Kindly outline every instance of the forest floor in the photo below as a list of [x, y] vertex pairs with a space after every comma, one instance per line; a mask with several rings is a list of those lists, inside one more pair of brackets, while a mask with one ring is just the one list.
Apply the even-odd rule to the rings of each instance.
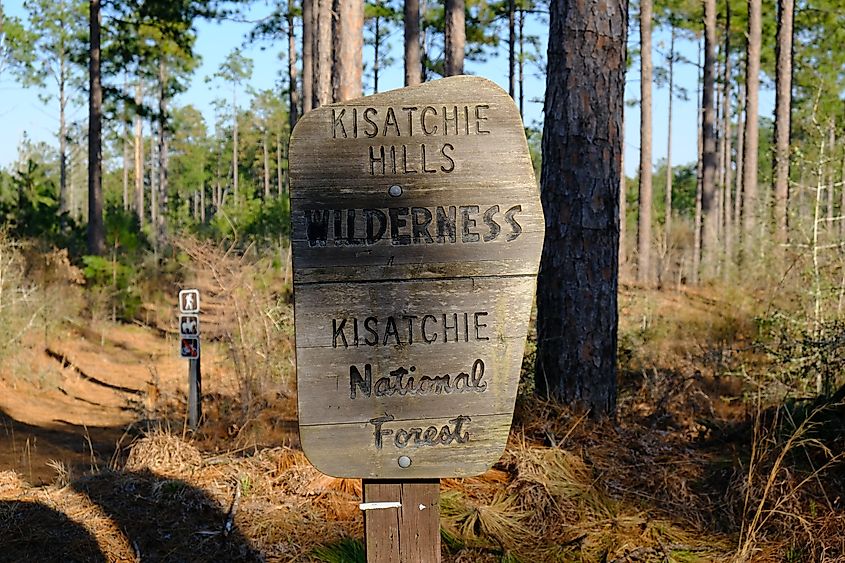
[[[499, 463], [481, 477], [441, 481], [441, 517], [444, 561], [833, 561], [845, 558], [845, 520], [841, 508], [845, 487], [841, 458], [845, 421], [841, 407], [807, 401], [785, 410], [764, 395], [761, 375], [771, 369], [756, 342], [759, 302], [726, 289], [659, 291], [623, 286], [620, 291], [620, 385], [618, 417], [598, 422], [534, 398], [527, 383], [519, 398], [508, 448]], [[29, 333], [0, 369], [0, 561], [360, 561], [361, 553], [360, 481], [329, 478], [313, 470], [297, 447], [295, 397], [272, 384], [247, 394], [226, 339], [209, 338], [203, 349], [204, 427], [194, 435], [185, 428], [186, 363], [176, 356], [174, 303], [152, 308], [154, 320], [136, 324], [63, 320], [41, 334]], [[208, 290], [208, 333], [214, 334], [215, 317], [233, 314], [221, 305], [215, 313], [214, 292]], [[525, 369], [530, 369], [533, 347], [529, 345]]]

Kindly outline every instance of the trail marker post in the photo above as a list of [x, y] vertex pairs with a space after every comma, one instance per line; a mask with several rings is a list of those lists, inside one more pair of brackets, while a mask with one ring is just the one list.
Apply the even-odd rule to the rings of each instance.
[[290, 143], [292, 243], [300, 439], [306, 457], [322, 472], [339, 477], [364, 478], [364, 511], [368, 562], [440, 561], [439, 478], [477, 475], [489, 469], [502, 455], [510, 429], [545, 227], [538, 189], [520, 117], [512, 99], [494, 83], [478, 77], [460, 76], [331, 105], [307, 113], [297, 124]]
[[193, 431], [198, 428], [202, 416], [201, 367], [200, 362], [201, 358], [199, 337], [200, 333], [199, 325], [200, 297], [199, 290], [195, 289], [180, 290], [179, 297], [180, 312], [179, 321], [180, 343], [180, 356], [189, 360], [188, 380], [188, 420], [189, 426]]

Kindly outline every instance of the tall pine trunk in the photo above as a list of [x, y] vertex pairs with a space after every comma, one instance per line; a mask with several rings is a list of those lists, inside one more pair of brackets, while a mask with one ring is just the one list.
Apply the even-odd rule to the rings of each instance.
[[516, 94], [516, 63], [515, 59], [516, 53], [516, 33], [515, 10], [515, 0], [508, 0], [508, 29], [509, 33], [508, 37], [509, 65], [508, 69], [509, 81], [509, 94], [511, 98], [515, 98]]
[[334, 0], [338, 17], [335, 24], [337, 29], [336, 40], [334, 44], [334, 58], [333, 73], [335, 78], [334, 83], [333, 101], [345, 101], [362, 96], [363, 40], [364, 0]]
[[776, 97], [773, 165], [774, 183], [774, 213], [775, 241], [782, 245], [787, 243], [788, 237], [787, 215], [789, 192], [790, 158], [789, 147], [791, 124], [792, 53], [794, 4], [794, 0], [778, 0], [778, 19], [776, 47]]
[[63, 53], [60, 60], [59, 81], [59, 153], [60, 175], [59, 198], [59, 209], [61, 213], [68, 211], [67, 182], [67, 135], [66, 112], [67, 101], [66, 88], [66, 61]]
[[670, 48], [668, 60], [668, 88], [669, 96], [668, 100], [667, 133], [667, 149], [665, 179], [665, 198], [664, 205], [665, 209], [664, 230], [667, 248], [671, 247], [673, 189], [672, 146], [673, 109], [674, 93], [674, 70], [675, 48], [676, 30], [674, 24], [670, 22]]
[[422, 79], [420, 33], [420, 9], [419, 0], [404, 0], [404, 64], [405, 78], [404, 82], [405, 86], [411, 86], [419, 84]]
[[699, 41], [698, 64], [699, 72], [697, 86], [697, 159], [696, 190], [693, 229], [693, 250], [691, 276], [693, 284], [698, 284], [699, 280], [701, 257], [702, 208], [703, 148], [703, 133], [702, 128], [703, 122], [702, 85], [703, 81], [702, 46]]
[[288, 48], [288, 69], [289, 101], [289, 116], [290, 130], [292, 131], [298, 119], [299, 103], [299, 96], [297, 70], [297, 57], [296, 42], [294, 26], [294, 12], [293, 0], [288, 1], [286, 18], [287, 22]]
[[105, 251], [105, 238], [103, 216], [102, 170], [102, 110], [103, 96], [101, 78], [101, 17], [100, 0], [89, 0], [89, 119], [88, 142], [88, 209], [87, 250], [90, 255], [103, 255]]
[[160, 84], [158, 116], [159, 121], [158, 130], [158, 183], [159, 197], [158, 216], [156, 226], [156, 234], [160, 244], [164, 243], [166, 236], [167, 218], [169, 191], [169, 161], [168, 128], [167, 120], [168, 112], [167, 82], [168, 78], [165, 62], [162, 58], [159, 62], [159, 80]]
[[702, 182], [701, 198], [702, 220], [701, 249], [702, 269], [705, 279], [711, 278], [715, 270], [718, 247], [718, 212], [716, 188], [717, 151], [716, 142], [715, 120], [716, 34], [716, 0], [705, 0], [704, 7], [704, 56], [702, 102]]
[[726, 3], [726, 15], [724, 32], [725, 40], [724, 46], [725, 58], [723, 96], [723, 129], [724, 141], [723, 146], [724, 154], [723, 158], [724, 168], [722, 181], [724, 194], [723, 202], [724, 241], [725, 263], [724, 274], [727, 276], [733, 257], [732, 187], [733, 183], [732, 174], [732, 150], [731, 79], [730, 33], [731, 17], [730, 2]]
[[315, 20], [314, 77], [314, 108], [331, 103], [332, 99], [332, 81], [333, 51], [332, 47], [333, 31], [333, 20], [332, 16], [333, 0], [315, 0]]
[[739, 236], [742, 219], [742, 212], [743, 190], [742, 184], [744, 175], [745, 116], [746, 96], [744, 84], [739, 84], [739, 96], [737, 114], [737, 156], [734, 207], [734, 212], [733, 223], [735, 227], [735, 243]]
[[641, 0], [640, 7], [641, 74], [640, 79], [641, 94], [640, 131], [639, 190], [638, 199], [638, 245], [637, 280], [643, 284], [649, 284], [652, 278], [651, 263], [652, 221], [652, 75], [652, 51], [651, 36], [652, 0]]
[[746, 65], [746, 97], [743, 172], [743, 240], [742, 245], [744, 259], [749, 259], [754, 253], [755, 242], [760, 243], [763, 241], [755, 241], [755, 229], [758, 218], [758, 186], [757, 179], [758, 165], [759, 131], [758, 122], [762, 17], [761, 12], [761, 0], [748, 0], [748, 35]]
[[[122, 196], [123, 210], [127, 213], [130, 207], [129, 184], [130, 150], [129, 146], [130, 132], [129, 115], [127, 103], [123, 102], [123, 108], [124, 134], [121, 140], [123, 152], [122, 171], [122, 182], [123, 192]], [[124, 91], [128, 96], [129, 88], [128, 74], [124, 80]]]
[[134, 169], [135, 191], [135, 211], [140, 225], [144, 226], [145, 218], [144, 187], [143, 134], [143, 130], [141, 116], [138, 112], [142, 102], [142, 86], [140, 78], [136, 84], [135, 97], [136, 114], [134, 117]]
[[237, 85], [233, 85], [233, 137], [232, 160], [233, 184], [233, 192], [235, 205], [239, 205], [239, 130], [238, 117], [237, 94]]
[[460, 75], [464, 73], [465, 39], [465, 0], [445, 0], [445, 33], [444, 64], [445, 76]]
[[277, 133], [276, 137], [277, 183], [278, 194], [281, 198], [284, 192], [284, 182], [283, 159], [283, 146], [281, 134]]
[[269, 140], [268, 132], [265, 126], [262, 140], [263, 156], [264, 187], [264, 200], [269, 202], [270, 196], [270, 172], [269, 149], [268, 144]]
[[302, 20], [303, 24], [302, 41], [302, 101], [303, 113], [306, 113], [313, 108], [313, 91], [314, 79], [313, 70], [314, 66], [313, 57], [314, 29], [314, 19], [313, 15], [314, 1], [319, 2], [319, 0], [302, 0]]
[[519, 109], [521, 117], [524, 119], [524, 69], [525, 65], [524, 44], [524, 34], [525, 12], [521, 7], [519, 13], [519, 60], [518, 65], [519, 101]]
[[613, 415], [616, 403], [617, 292], [619, 225], [618, 204], [623, 142], [622, 126], [626, 56], [626, 1], [610, 0], [602, 6], [573, 0], [552, 0], [550, 4], [550, 34], [544, 124], [541, 198], [547, 223], [537, 291], [537, 355], [535, 379], [538, 395], [585, 408], [594, 416]]

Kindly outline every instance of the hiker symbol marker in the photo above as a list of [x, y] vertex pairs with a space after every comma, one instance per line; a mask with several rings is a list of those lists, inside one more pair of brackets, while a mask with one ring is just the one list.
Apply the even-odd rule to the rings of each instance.
[[322, 472], [339, 477], [378, 479], [419, 479], [481, 474], [497, 461], [505, 447], [511, 423], [545, 227], [538, 189], [519, 113], [512, 100], [496, 84], [478, 77], [459, 76], [318, 108], [299, 119], [290, 142], [292, 244], [300, 437], [305, 456]]
[[199, 290], [195, 289], [186, 289], [179, 292], [180, 313], [189, 313], [197, 314], [200, 310], [200, 299]]

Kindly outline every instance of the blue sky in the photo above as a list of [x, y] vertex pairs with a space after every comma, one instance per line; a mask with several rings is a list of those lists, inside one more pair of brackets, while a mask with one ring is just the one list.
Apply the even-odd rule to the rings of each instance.
[[[244, 47], [243, 53], [255, 61], [255, 70], [250, 85], [255, 90], [276, 88], [286, 63], [279, 58], [284, 44], [261, 43], [244, 45], [245, 37], [254, 24], [238, 21], [226, 21], [221, 23], [203, 22], [199, 24], [196, 51], [203, 58], [189, 89], [177, 98], [176, 105], [193, 104], [205, 114], [208, 123], [213, 123], [212, 101], [217, 98], [230, 99], [231, 89], [215, 82], [206, 83], [205, 78], [212, 75], [226, 55], [237, 47]], [[56, 144], [55, 133], [58, 127], [58, 112], [55, 102], [42, 103], [38, 90], [22, 88], [6, 73], [0, 77], [0, 121], [3, 131], [0, 146], [0, 166], [6, 167], [16, 160], [18, 145], [25, 132], [33, 140]], [[693, 65], [681, 64], [676, 66], [676, 83], [688, 88], [689, 101], [675, 100], [672, 150], [674, 164], [695, 161], [697, 149], [696, 124], [696, 71]], [[653, 155], [655, 164], [666, 156], [668, 89], [655, 87], [653, 94]], [[625, 168], [627, 176], [634, 176], [639, 159], [639, 106], [626, 106], [625, 123]], [[507, 90], [507, 50], [505, 44], [485, 62], [467, 62], [466, 69], [468, 73], [484, 76], [495, 81]], [[526, 70], [526, 124], [539, 124], [542, 119], [542, 104], [531, 100], [543, 100], [544, 78], [540, 77], [536, 68], [531, 67]], [[388, 40], [394, 64], [381, 72], [380, 91], [403, 87], [402, 52], [402, 33], [398, 28]], [[637, 100], [639, 96], [639, 69], [635, 64], [628, 72], [625, 100]], [[668, 43], [668, 35], [658, 30], [654, 38], [654, 62], [657, 67], [665, 63], [662, 52]], [[543, 44], [541, 51], [545, 55], [546, 23], [530, 19], [526, 25], [526, 33], [539, 36]], [[695, 42], [682, 40], [675, 43], [683, 56], [690, 60], [696, 61], [698, 48]], [[257, 2], [241, 19], [251, 21], [258, 20], [270, 10], [265, 2]], [[765, 88], [761, 96], [760, 113], [770, 116], [774, 103], [774, 94]], [[21, 0], [4, 2], [6, 14], [25, 18]], [[69, 120], [85, 121], [87, 106], [76, 106], [69, 111]], [[636, 28], [632, 24], [630, 41], [633, 46], [638, 40]], [[364, 54], [365, 63], [372, 60], [372, 48], [366, 48]], [[365, 85], [366, 94], [372, 92]]]

